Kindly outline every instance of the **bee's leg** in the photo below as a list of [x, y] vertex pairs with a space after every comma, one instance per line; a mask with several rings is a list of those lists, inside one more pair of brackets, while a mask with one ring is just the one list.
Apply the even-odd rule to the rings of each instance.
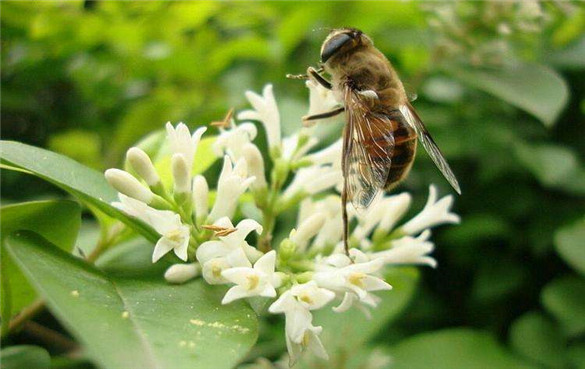
[[313, 125], [314, 121], [318, 120], [332, 117], [337, 115], [343, 112], [345, 109], [344, 107], [340, 107], [331, 111], [323, 113], [311, 115], [304, 116], [302, 117], [303, 125], [307, 127]]
[[331, 83], [324, 78], [319, 73], [323, 71], [323, 69], [321, 66], [318, 70], [312, 67], [307, 68], [307, 74], [310, 79], [318, 83], [325, 88], [331, 91], [332, 87]]

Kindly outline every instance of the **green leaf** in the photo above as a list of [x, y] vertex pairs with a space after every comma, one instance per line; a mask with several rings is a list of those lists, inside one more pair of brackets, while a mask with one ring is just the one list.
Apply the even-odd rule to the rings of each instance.
[[571, 363], [573, 368], [580, 369], [585, 369], [585, 342], [578, 342], [568, 347], [568, 358]]
[[85, 165], [96, 169], [100, 169], [102, 163], [101, 156], [101, 141], [99, 136], [96, 132], [77, 129], [73, 129], [60, 133], [51, 136], [48, 145], [51, 150], [67, 156]]
[[[0, 216], [2, 220], [0, 224], [0, 231], [3, 246], [4, 240], [9, 234], [18, 230], [29, 230], [37, 232], [63, 250], [71, 251], [76, 239], [81, 223], [81, 208], [76, 202], [67, 200], [52, 200], [48, 201], [37, 201], [11, 205], [0, 208]], [[34, 300], [36, 296], [35, 291], [8, 254], [3, 253], [1, 274], [2, 278], [2, 318], [7, 317], [6, 322]]]
[[390, 349], [393, 360], [392, 369], [468, 369], [472, 368], [525, 369], [536, 367], [524, 363], [511, 354], [504, 348], [488, 333], [464, 328], [456, 328], [420, 334], [401, 342]]
[[512, 324], [510, 332], [510, 338], [511, 346], [520, 354], [528, 359], [545, 366], [555, 368], [562, 368], [564, 365], [565, 347], [565, 343], [561, 333], [557, 325], [543, 314], [536, 312], [529, 312], [520, 317]]
[[585, 276], [585, 219], [582, 219], [572, 225], [566, 226], [558, 230], [555, 235], [555, 247], [558, 253], [564, 261], [578, 272]]
[[208, 286], [201, 280], [179, 286], [166, 284], [160, 277], [156, 279], [148, 278], [139, 279], [108, 276], [94, 267], [65, 253], [34, 233], [24, 231], [11, 235], [7, 241], [7, 249], [37, 289], [45, 298], [50, 309], [55, 315], [84, 346], [88, 354], [96, 363], [106, 368], [231, 368], [253, 345], [257, 337], [257, 320], [251, 309], [243, 302], [222, 306], [220, 302], [225, 289]]
[[565, 334], [569, 337], [575, 337], [585, 332], [585, 299], [582, 297], [585, 296], [585, 279], [571, 276], [558, 278], [546, 285], [541, 294], [541, 300], [543, 305], [556, 319], [560, 324]]
[[109, 186], [103, 174], [99, 172], [84, 166], [73, 160], [50, 151], [16, 142], [6, 141], [0, 141], [1, 160], [5, 164], [25, 169], [37, 176], [54, 184], [75, 196], [92, 207], [96, 208], [108, 215], [117, 218], [139, 232], [154, 243], [158, 238], [154, 231], [143, 223], [127, 215], [110, 205], [110, 203], [117, 200], [117, 192]]
[[517, 143], [515, 146], [515, 153], [519, 161], [531, 172], [542, 185], [553, 188], [558, 188], [576, 194], [585, 194], [585, 170], [581, 167], [576, 153], [566, 147], [551, 145], [533, 145], [525, 143]]
[[381, 291], [375, 294], [382, 299], [380, 303], [375, 309], [371, 309], [371, 319], [367, 318], [363, 312], [355, 307], [343, 313], [335, 313], [329, 307], [315, 312], [313, 324], [323, 326], [322, 341], [331, 356], [341, 352], [347, 353], [362, 345], [383, 329], [389, 322], [398, 317], [407, 305], [414, 294], [419, 277], [419, 271], [414, 268], [405, 267], [390, 269], [385, 279], [394, 287], [391, 291]]
[[476, 68], [450, 68], [446, 70], [452, 77], [474, 87], [489, 93], [531, 114], [540, 120], [548, 127], [552, 126], [568, 101], [569, 91], [565, 81], [553, 70], [543, 65], [523, 64], [498, 69]]
[[50, 367], [51, 361], [49, 353], [41, 347], [29, 345], [20, 345], [18, 346], [13, 346], [5, 348], [0, 351], [0, 361], [2, 364], [2, 369], [47, 369]]

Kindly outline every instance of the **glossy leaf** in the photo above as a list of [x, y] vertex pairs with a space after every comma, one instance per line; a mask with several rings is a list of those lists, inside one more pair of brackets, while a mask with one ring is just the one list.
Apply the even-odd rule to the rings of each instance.
[[208, 286], [201, 280], [179, 286], [166, 284], [160, 277], [139, 279], [107, 276], [99, 270], [67, 254], [34, 233], [20, 232], [7, 239], [7, 249], [46, 300], [51, 311], [85, 347], [93, 361], [106, 368], [124, 368], [128, 367], [145, 368], [232, 368], [255, 342], [257, 334], [257, 322], [254, 313], [243, 302], [221, 306], [220, 302], [225, 289]]
[[[80, 206], [75, 202], [67, 200], [53, 200], [49, 201], [37, 201], [5, 206], [0, 209], [0, 216], [2, 220], [0, 230], [3, 245], [6, 237], [13, 232], [19, 230], [30, 230], [38, 233], [63, 250], [70, 251], [74, 245], [79, 229], [81, 221], [81, 213]], [[2, 290], [2, 317], [11, 317], [15, 315], [23, 308], [32, 303], [36, 296], [35, 291], [7, 253], [2, 253], [2, 268], [1, 272], [3, 281]], [[9, 310], [6, 304], [9, 301]]]
[[553, 70], [541, 65], [521, 64], [498, 69], [460, 68], [453, 68], [446, 70], [450, 75], [466, 84], [489, 93], [529, 113], [539, 119], [547, 126], [552, 126], [568, 101], [569, 91], [565, 81]]
[[572, 276], [568, 276], [553, 280], [542, 290], [541, 297], [542, 303], [549, 313], [553, 315], [560, 324], [565, 334], [570, 337], [577, 336], [585, 332], [585, 299], [582, 297], [585, 296], [585, 279]]
[[511, 345], [517, 353], [539, 364], [553, 368], [562, 368], [564, 365], [565, 347], [565, 343], [561, 333], [557, 325], [543, 314], [535, 312], [530, 312], [523, 315], [512, 324], [510, 332], [510, 339]]
[[1, 158], [3, 163], [25, 169], [37, 176], [50, 182], [70, 193], [89, 205], [98, 209], [108, 215], [116, 218], [129, 225], [154, 243], [158, 238], [156, 233], [150, 228], [141, 222], [128, 216], [109, 204], [118, 198], [115, 190], [109, 186], [103, 174], [59, 154], [46, 150], [17, 142], [1, 141], [0, 150], [2, 154]]
[[562, 228], [555, 233], [555, 247], [558, 253], [564, 261], [578, 272], [585, 276], [585, 219], [582, 219], [571, 225]]
[[19, 346], [14, 346], [3, 348], [0, 352], [0, 362], [2, 365], [2, 369], [48, 369], [51, 364], [51, 359], [49, 353], [41, 347], [29, 345], [21, 345]]
[[516, 369], [527, 369], [536, 367], [523, 362], [510, 353], [496, 341], [494, 337], [484, 332], [461, 328], [462, 329], [449, 329], [416, 335], [399, 343], [389, 350], [393, 358], [393, 369], [458, 369], [481, 368]]

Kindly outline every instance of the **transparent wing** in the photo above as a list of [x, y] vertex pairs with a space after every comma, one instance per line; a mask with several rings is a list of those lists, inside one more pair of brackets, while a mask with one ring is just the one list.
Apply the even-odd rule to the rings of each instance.
[[443, 155], [424, 125], [422, 121], [412, 106], [408, 103], [400, 107], [400, 110], [406, 120], [415, 130], [421, 143], [435, 164], [439, 169], [443, 175], [458, 194], [461, 194], [460, 186], [455, 176]]
[[394, 138], [392, 132], [390, 119], [382, 114], [374, 113], [368, 108], [367, 103], [362, 97], [348, 87], [345, 92], [345, 102], [347, 121], [344, 132], [344, 141], [342, 169], [344, 177], [344, 187], [348, 200], [352, 202], [355, 208], [360, 209], [368, 207], [385, 186], [391, 164], [391, 157], [394, 146]]

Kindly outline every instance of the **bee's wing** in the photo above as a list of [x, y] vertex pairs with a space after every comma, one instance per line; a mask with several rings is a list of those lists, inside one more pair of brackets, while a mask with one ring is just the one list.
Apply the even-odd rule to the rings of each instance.
[[344, 187], [348, 199], [358, 209], [367, 208], [385, 186], [391, 164], [391, 157], [394, 146], [394, 139], [391, 128], [391, 121], [387, 116], [371, 112], [363, 98], [347, 86], [345, 93], [345, 105], [347, 117], [347, 123], [344, 130], [343, 141], [343, 157], [342, 166], [344, 178]]
[[414, 129], [418, 136], [421, 143], [435, 164], [453, 188], [459, 194], [461, 194], [460, 186], [455, 176], [443, 155], [418, 115], [410, 103], [401, 106], [400, 110], [406, 120]]

